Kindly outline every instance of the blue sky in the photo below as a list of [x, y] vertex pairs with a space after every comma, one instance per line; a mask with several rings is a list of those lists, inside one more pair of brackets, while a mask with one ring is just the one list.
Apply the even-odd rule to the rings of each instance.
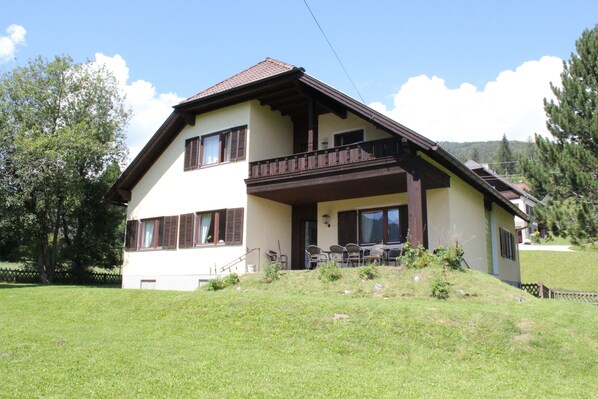
[[[582, 0], [558, 1], [551, 0], [451, 1], [325, 1], [307, 0], [310, 6], [358, 88], [366, 103], [433, 139], [461, 141], [499, 139], [504, 132], [509, 139], [524, 139], [542, 130], [542, 98], [549, 95], [548, 82], [558, 80], [560, 60], [569, 58], [583, 29], [593, 28], [598, 21], [598, 1]], [[120, 75], [137, 117], [131, 122], [129, 143], [133, 153], [147, 140], [167, 115], [173, 102], [192, 95], [260, 61], [269, 56], [305, 68], [309, 74], [359, 99], [302, 0], [206, 1], [36, 1], [3, 1], [0, 7], [0, 72], [26, 63], [27, 59], [40, 55], [68, 54], [78, 61], [96, 60], [98, 52]], [[521, 104], [508, 100], [514, 98], [535, 104], [534, 117], [525, 122]], [[25, 31], [21, 40], [13, 34], [12, 50], [8, 49], [11, 33], [6, 31], [12, 25], [21, 26]]]

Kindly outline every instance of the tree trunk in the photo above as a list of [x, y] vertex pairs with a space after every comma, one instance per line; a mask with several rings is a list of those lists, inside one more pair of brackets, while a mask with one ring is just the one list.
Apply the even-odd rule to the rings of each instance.
[[50, 267], [49, 262], [49, 253], [47, 244], [40, 244], [38, 250], [38, 255], [37, 270], [39, 274], [40, 280], [42, 284], [49, 284], [51, 281], [51, 276], [49, 272]]

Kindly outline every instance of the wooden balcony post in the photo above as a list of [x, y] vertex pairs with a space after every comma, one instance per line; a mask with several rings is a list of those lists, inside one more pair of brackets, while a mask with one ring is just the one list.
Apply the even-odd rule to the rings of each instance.
[[308, 105], [308, 137], [307, 152], [311, 152], [317, 150], [318, 146], [318, 136], [317, 115], [315, 109], [315, 101], [310, 97]]
[[425, 182], [421, 173], [419, 163], [414, 163], [412, 168], [407, 173], [408, 212], [408, 217], [409, 239], [412, 246], [415, 247], [422, 245], [428, 249], [427, 218], [427, 210]]

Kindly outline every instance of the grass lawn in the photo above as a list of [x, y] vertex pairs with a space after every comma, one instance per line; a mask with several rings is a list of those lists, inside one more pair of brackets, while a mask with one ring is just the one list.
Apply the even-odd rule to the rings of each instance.
[[450, 299], [445, 301], [429, 298], [429, 286], [436, 273], [431, 271], [402, 271], [396, 268], [383, 268], [381, 277], [372, 281], [360, 281], [355, 270], [344, 270], [342, 279], [328, 284], [318, 280], [316, 272], [287, 272], [280, 280], [266, 286], [257, 275], [242, 278], [240, 286], [214, 292], [168, 292], [58, 286], [0, 285], [0, 374], [2, 378], [1, 398], [428, 398], [482, 397], [487, 398], [595, 398], [598, 375], [598, 314], [594, 306], [570, 302], [539, 300], [479, 272], [456, 272], [447, 277], [452, 282]]
[[553, 251], [520, 251], [521, 278], [524, 283], [543, 283], [551, 289], [575, 291], [583, 291], [598, 292], [598, 251], [592, 251], [560, 252]]

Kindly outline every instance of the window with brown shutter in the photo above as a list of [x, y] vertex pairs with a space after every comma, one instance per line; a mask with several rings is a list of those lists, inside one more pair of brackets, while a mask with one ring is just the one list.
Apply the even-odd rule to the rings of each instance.
[[189, 214], [180, 215], [179, 234], [179, 248], [188, 248], [193, 247], [194, 243], [194, 224], [195, 214], [191, 213]]
[[228, 245], [242, 245], [243, 241], [243, 230], [244, 208], [235, 208], [231, 209], [227, 209], [226, 216], [226, 224], [225, 243]]
[[198, 168], [198, 156], [199, 146], [200, 140], [199, 142], [199, 137], [194, 137], [185, 141], [184, 170], [190, 170]]
[[140, 223], [136, 220], [130, 220], [126, 222], [125, 246], [125, 250], [132, 251], [136, 251], [137, 249], [138, 225]]
[[176, 248], [177, 240], [178, 222], [179, 216], [168, 216], [164, 218], [164, 232], [163, 243], [162, 247], [166, 249], [171, 249]]

